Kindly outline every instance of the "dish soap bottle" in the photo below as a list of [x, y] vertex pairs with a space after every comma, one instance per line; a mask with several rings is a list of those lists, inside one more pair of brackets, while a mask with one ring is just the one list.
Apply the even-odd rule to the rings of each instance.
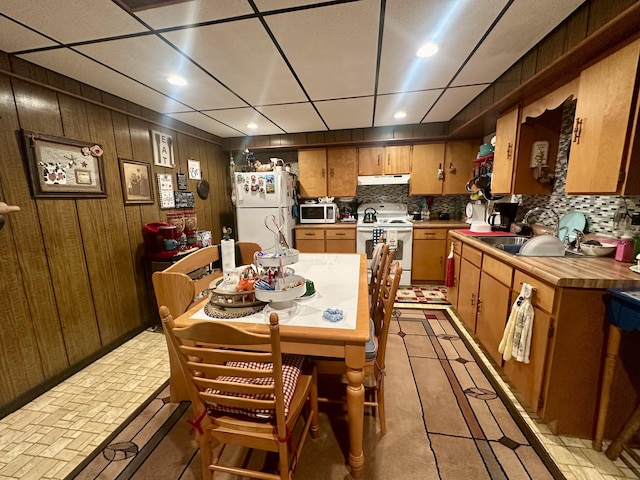
[[615, 260], [625, 263], [631, 263], [633, 256], [633, 247], [632, 238], [629, 234], [624, 234], [618, 244], [616, 249]]

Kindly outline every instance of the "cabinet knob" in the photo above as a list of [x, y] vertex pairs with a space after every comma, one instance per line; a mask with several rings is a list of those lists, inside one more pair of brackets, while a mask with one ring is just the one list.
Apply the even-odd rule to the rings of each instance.
[[332, 179], [334, 176], [334, 169], [332, 166], [329, 170], [329, 175]]
[[581, 135], [581, 129], [583, 120], [582, 119], [578, 117], [576, 121], [575, 127], [573, 132], [574, 136], [573, 141], [574, 143], [579, 144], [580, 137]]
[[444, 257], [440, 256], [439, 261], [439, 265], [442, 266], [443, 266], [443, 258]]
[[390, 166], [390, 154], [388, 154], [388, 160], [387, 165]]
[[481, 309], [482, 300], [479, 298], [477, 302], [477, 308], [476, 313], [480, 313]]
[[378, 154], [377, 157], [377, 165], [380, 166], [381, 156], [381, 154]]
[[512, 150], [513, 146], [511, 142], [509, 142], [507, 148], [507, 160], [511, 160], [512, 152]]
[[325, 178], [325, 168], [322, 168], [321, 173], [322, 178]]
[[470, 305], [473, 307], [475, 304], [475, 295], [473, 292], [471, 295], [471, 300]]

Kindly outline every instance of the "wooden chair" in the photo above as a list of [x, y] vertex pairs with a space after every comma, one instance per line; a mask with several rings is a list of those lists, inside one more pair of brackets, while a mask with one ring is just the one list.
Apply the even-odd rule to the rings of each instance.
[[262, 247], [257, 243], [251, 242], [246, 242], [240, 241], [235, 243], [239, 257], [238, 260], [240, 265], [247, 265], [253, 263], [254, 257], [255, 252], [261, 251]]
[[[370, 320], [370, 340], [366, 347], [367, 355], [365, 362], [364, 372], [367, 377], [373, 379], [373, 384], [364, 386], [374, 390], [374, 399], [363, 403], [366, 405], [377, 409], [382, 434], [386, 434], [386, 418], [384, 406], [384, 384], [386, 348], [387, 341], [395, 299], [402, 272], [400, 262], [394, 262], [387, 270], [381, 284], [379, 300], [373, 316]], [[315, 361], [319, 374], [344, 374], [344, 363], [328, 359]], [[322, 401], [332, 401], [323, 397]]]
[[[200, 249], [184, 257], [164, 270], [152, 273], [152, 281], [158, 309], [164, 304], [174, 315], [178, 316], [187, 311], [204, 291], [208, 289], [212, 281], [222, 276], [222, 272], [212, 270], [212, 264], [220, 259], [219, 247], [215, 245]], [[186, 398], [186, 385], [181, 367], [171, 358], [179, 358], [170, 354], [171, 385], [170, 389], [171, 401], [176, 403], [181, 398]], [[171, 353], [172, 345], [167, 341], [168, 348]]]
[[388, 244], [384, 244], [380, 261], [376, 274], [376, 278], [372, 287], [372, 291], [370, 297], [370, 316], [372, 319], [378, 306], [379, 294], [382, 282], [386, 275], [388, 274], [391, 263], [392, 264], [395, 254], [395, 250], [390, 250]]
[[[270, 334], [252, 333], [223, 322], [200, 321], [186, 327], [176, 327], [169, 309], [163, 306], [160, 311], [165, 332], [179, 354], [180, 362], [188, 378], [188, 385], [194, 416], [192, 423], [200, 447], [203, 479], [212, 479], [216, 471], [262, 479], [290, 480], [308, 433], [315, 438], [318, 433], [317, 385], [315, 367], [306, 363], [303, 356], [281, 354], [278, 314], [270, 313]], [[236, 445], [278, 453], [279, 475], [240, 467], [221, 464], [220, 458], [227, 444]], [[297, 443], [292, 443], [292, 433], [306, 403], [307, 413], [303, 430]], [[219, 443], [223, 446], [214, 454], [213, 450]]]

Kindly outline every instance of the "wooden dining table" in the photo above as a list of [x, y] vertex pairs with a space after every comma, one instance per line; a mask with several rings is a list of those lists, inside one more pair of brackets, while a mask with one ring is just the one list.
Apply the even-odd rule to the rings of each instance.
[[[344, 360], [346, 367], [346, 396], [349, 433], [349, 449], [348, 462], [352, 478], [360, 478], [364, 467], [363, 441], [365, 345], [369, 338], [368, 278], [365, 254], [300, 254], [298, 262], [289, 266], [299, 275], [314, 282], [316, 292], [312, 297], [295, 300], [292, 307], [279, 311], [282, 351], [314, 357], [326, 357]], [[253, 332], [268, 333], [268, 318], [271, 308], [268, 304], [263, 311], [232, 320], [212, 318], [207, 296], [184, 313], [175, 319], [176, 326], [185, 326], [200, 320], [231, 322]], [[179, 390], [184, 383], [173, 379], [174, 372], [171, 379], [172, 399], [189, 400], [188, 392]], [[322, 314], [329, 308], [343, 310], [343, 319], [335, 322], [324, 319]], [[169, 347], [169, 355], [177, 361], [177, 353]]]

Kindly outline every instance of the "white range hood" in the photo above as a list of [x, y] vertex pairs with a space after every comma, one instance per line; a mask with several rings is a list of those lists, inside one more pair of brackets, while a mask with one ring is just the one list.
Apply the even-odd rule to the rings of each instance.
[[396, 175], [378, 175], [358, 176], [358, 185], [380, 185], [403, 184], [408, 184], [410, 179], [410, 174], [398, 174]]

